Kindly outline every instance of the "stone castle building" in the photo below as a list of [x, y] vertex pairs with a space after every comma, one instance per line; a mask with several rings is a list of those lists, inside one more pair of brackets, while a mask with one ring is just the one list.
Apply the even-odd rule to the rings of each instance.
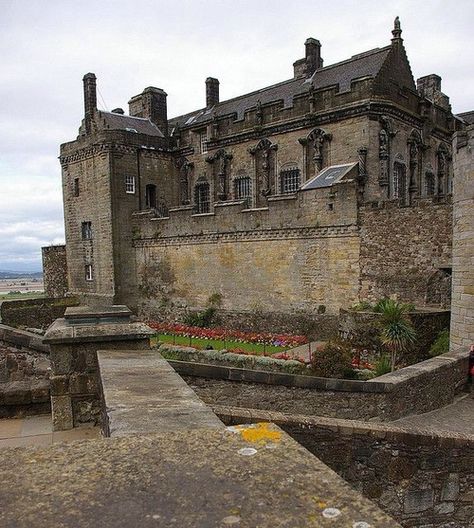
[[309, 37], [305, 43], [305, 57], [294, 62], [292, 79], [223, 102], [219, 98], [219, 80], [207, 77], [205, 107], [168, 120], [166, 92], [151, 86], [129, 100], [129, 116], [118, 108], [109, 113], [97, 109], [95, 74], [84, 75], [85, 114], [77, 139], [61, 146], [69, 290], [86, 297], [89, 303], [124, 303], [152, 315], [204, 308], [210, 297], [220, 296], [223, 311], [235, 314], [332, 314], [359, 301], [393, 295], [422, 307], [449, 305], [452, 225], [452, 133], [465, 127], [465, 120], [452, 114], [448, 97], [441, 92], [441, 78], [434, 74], [414, 80], [396, 18], [390, 45], [361, 53], [336, 64], [324, 66], [319, 41]]

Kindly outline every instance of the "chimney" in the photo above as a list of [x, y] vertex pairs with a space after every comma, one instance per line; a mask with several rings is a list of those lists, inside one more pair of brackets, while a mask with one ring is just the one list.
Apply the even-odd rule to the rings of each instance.
[[129, 112], [131, 116], [150, 119], [161, 131], [166, 137], [168, 134], [167, 106], [167, 94], [162, 89], [154, 87], [149, 87], [144, 89], [142, 93], [133, 97], [129, 102]]
[[308, 38], [305, 42], [305, 50], [306, 72], [306, 77], [310, 77], [316, 70], [322, 67], [323, 63], [321, 56], [321, 45], [319, 40], [312, 38]]
[[97, 108], [96, 81], [96, 77], [94, 73], [87, 73], [83, 78], [84, 101], [85, 117], [85, 123], [86, 133], [91, 133], [91, 124], [93, 117], [94, 113]]
[[419, 95], [448, 110], [449, 108], [449, 97], [442, 93], [441, 88], [441, 77], [435, 74], [431, 74], [417, 79], [417, 90]]
[[208, 108], [214, 106], [219, 103], [219, 82], [217, 78], [208, 77], [206, 80], [206, 107]]

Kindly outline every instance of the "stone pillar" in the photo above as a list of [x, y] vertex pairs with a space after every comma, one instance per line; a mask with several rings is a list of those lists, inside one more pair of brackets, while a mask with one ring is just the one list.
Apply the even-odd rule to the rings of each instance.
[[82, 306], [67, 308], [64, 318], [57, 319], [49, 328], [43, 341], [51, 347], [51, 398], [53, 430], [57, 431], [70, 429], [82, 423], [99, 421], [101, 407], [101, 389], [97, 355], [97, 351], [104, 349], [110, 350], [119, 349], [133, 350], [150, 348], [149, 338], [154, 332], [143, 323], [131, 321], [131, 311], [125, 306], [116, 306], [100, 309], [93, 309]]
[[453, 185], [453, 269], [451, 315], [450, 346], [452, 350], [462, 347], [468, 350], [470, 345], [474, 343], [474, 125], [470, 125], [465, 131], [456, 132], [453, 139], [453, 168], [454, 172]]

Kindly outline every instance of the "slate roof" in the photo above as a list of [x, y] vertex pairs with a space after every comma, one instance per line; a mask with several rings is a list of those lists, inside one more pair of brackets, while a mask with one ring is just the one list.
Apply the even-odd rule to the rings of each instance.
[[152, 136], [164, 137], [164, 136], [157, 126], [148, 119], [136, 117], [109, 112], [100, 111], [99, 114], [105, 128], [112, 130], [121, 130], [136, 131], [136, 133], [145, 134]]
[[472, 111], [461, 113], [456, 115], [456, 117], [460, 118], [468, 124], [474, 124], [474, 110]]
[[213, 118], [216, 114], [220, 116], [236, 113], [238, 119], [243, 119], [245, 112], [255, 106], [259, 100], [263, 104], [283, 100], [285, 107], [291, 107], [293, 103], [293, 98], [308, 91], [311, 81], [316, 90], [332, 86], [338, 86], [339, 92], [350, 90], [351, 82], [357, 79], [368, 77], [374, 78], [380, 70], [390, 51], [391, 45], [383, 48], [377, 48], [354, 56], [347, 60], [319, 69], [308, 79], [291, 79], [251, 93], [221, 102], [213, 107], [205, 108], [171, 119], [169, 124], [175, 127], [178, 123], [180, 127], [201, 123]]

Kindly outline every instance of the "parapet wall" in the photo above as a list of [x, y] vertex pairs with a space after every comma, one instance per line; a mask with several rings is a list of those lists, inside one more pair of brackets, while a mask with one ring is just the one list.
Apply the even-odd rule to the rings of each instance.
[[276, 424], [386, 512], [407, 527], [464, 528], [472, 524], [474, 517], [474, 476], [472, 472], [474, 445], [474, 436], [443, 432], [409, 431], [387, 424], [370, 424], [362, 422], [268, 412], [252, 409], [230, 408], [214, 406], [214, 411], [226, 425], [269, 421]]
[[468, 372], [468, 354], [464, 351], [448, 353], [386, 375], [367, 381], [344, 380], [240, 369], [229, 367], [177, 361], [170, 362], [177, 372], [182, 375], [201, 398], [210, 405], [217, 404], [299, 414], [336, 417], [351, 419], [368, 419], [378, 421], [391, 421], [410, 414], [427, 412], [452, 402], [454, 398], [466, 385]]

